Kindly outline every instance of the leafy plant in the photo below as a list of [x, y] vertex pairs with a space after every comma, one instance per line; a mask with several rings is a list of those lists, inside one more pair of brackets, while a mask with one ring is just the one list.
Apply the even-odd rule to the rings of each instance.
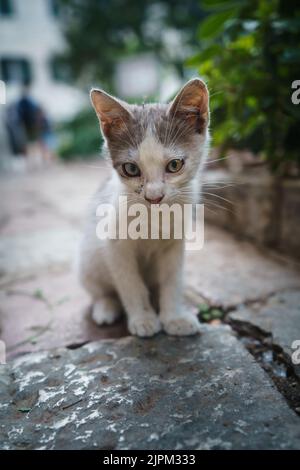
[[86, 109], [77, 114], [74, 118], [60, 125], [58, 129], [59, 143], [60, 141], [58, 152], [63, 160], [69, 160], [79, 158], [88, 158], [92, 155], [95, 155], [101, 146], [101, 136], [98, 121], [92, 108], [90, 109]]
[[293, 81], [300, 78], [300, 9], [299, 2], [292, 0], [288, 2], [281, 0], [203, 0], [202, 4], [210, 13], [200, 25], [198, 30], [199, 52], [188, 61], [189, 66], [197, 69], [199, 73], [207, 79], [211, 94], [213, 142], [224, 150], [231, 148], [247, 148], [267, 159], [272, 170], [278, 173], [283, 173], [288, 159], [300, 165], [299, 139], [298, 134], [300, 126], [300, 106], [294, 105], [291, 100], [292, 91], [291, 86]]
[[211, 306], [205, 303], [199, 305], [199, 316], [202, 322], [210, 322], [214, 320], [220, 320], [224, 317], [224, 312], [220, 309], [215, 307], [211, 307]]
[[[125, 57], [143, 52], [152, 52], [160, 63], [175, 67], [180, 76], [184, 74], [183, 66], [186, 56], [185, 50], [196, 44], [198, 23], [205, 16], [199, 0], [155, 0], [59, 0], [60, 11], [64, 33], [68, 48], [64, 56], [65, 61], [70, 67], [74, 77], [88, 83], [94, 80], [108, 90], [115, 92], [113, 79], [116, 63]], [[182, 47], [173, 47], [168, 44], [168, 36], [174, 36], [174, 32], [180, 39]]]

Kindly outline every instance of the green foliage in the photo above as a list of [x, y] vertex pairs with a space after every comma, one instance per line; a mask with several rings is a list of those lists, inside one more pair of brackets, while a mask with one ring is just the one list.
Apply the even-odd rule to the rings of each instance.
[[121, 59], [127, 56], [142, 52], [153, 52], [161, 63], [174, 66], [182, 76], [185, 58], [183, 51], [166, 46], [166, 36], [170, 31], [175, 30], [181, 35], [182, 43], [182, 49], [186, 46], [197, 45], [197, 27], [204, 15], [199, 0], [156, 0], [59, 0], [62, 22], [65, 36], [68, 46], [68, 51], [65, 58], [73, 73], [74, 77], [90, 83], [91, 79], [113, 92], [113, 76], [116, 63]]
[[88, 158], [99, 150], [101, 146], [101, 136], [98, 122], [95, 113], [92, 108], [90, 109], [86, 109], [77, 114], [75, 117], [61, 125], [58, 130], [58, 134], [60, 143], [58, 152], [62, 159], [69, 160], [76, 158]]
[[291, 86], [293, 81], [300, 78], [300, 11], [299, 2], [292, 0], [243, 0], [239, 1], [205, 0], [202, 4], [209, 9], [210, 13], [200, 25], [198, 35], [200, 43], [199, 52], [186, 63], [190, 66], [197, 69], [202, 76], [207, 79], [211, 94], [213, 143], [220, 146], [225, 150], [229, 148], [249, 148], [253, 151], [261, 153], [268, 161], [273, 171], [284, 171], [285, 162], [289, 159], [300, 164], [299, 139], [298, 134], [300, 126], [300, 107], [291, 102], [292, 91]]
[[213, 320], [220, 320], [224, 317], [224, 313], [221, 309], [214, 307], [212, 307], [205, 303], [199, 305], [199, 316], [202, 322], [209, 322]]

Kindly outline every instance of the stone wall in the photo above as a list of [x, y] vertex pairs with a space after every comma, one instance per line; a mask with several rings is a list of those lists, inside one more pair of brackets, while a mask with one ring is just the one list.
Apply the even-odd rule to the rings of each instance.
[[286, 179], [279, 183], [271, 176], [264, 171], [252, 168], [241, 174], [233, 174], [227, 171], [219, 170], [211, 170], [206, 173], [205, 179], [204, 192], [209, 194], [204, 194], [205, 212], [206, 220], [216, 225], [227, 229], [239, 236], [245, 237], [255, 242], [259, 245], [273, 248], [294, 258], [300, 259], [300, 179]]

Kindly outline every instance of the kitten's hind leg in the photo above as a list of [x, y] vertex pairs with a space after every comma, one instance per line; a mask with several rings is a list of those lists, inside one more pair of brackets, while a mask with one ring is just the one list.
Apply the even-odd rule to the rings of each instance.
[[119, 319], [122, 313], [122, 309], [121, 304], [117, 296], [107, 295], [99, 299], [95, 300], [92, 310], [92, 318], [97, 325], [110, 325]]

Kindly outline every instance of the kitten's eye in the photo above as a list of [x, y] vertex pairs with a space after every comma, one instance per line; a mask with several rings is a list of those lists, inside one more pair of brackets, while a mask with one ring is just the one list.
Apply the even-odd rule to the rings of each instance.
[[137, 177], [141, 175], [140, 169], [139, 168], [136, 164], [127, 162], [129, 163], [127, 163], [123, 164], [122, 167], [124, 174], [129, 177]]
[[166, 171], [170, 173], [177, 173], [183, 167], [184, 161], [183, 159], [173, 159], [167, 164]]

